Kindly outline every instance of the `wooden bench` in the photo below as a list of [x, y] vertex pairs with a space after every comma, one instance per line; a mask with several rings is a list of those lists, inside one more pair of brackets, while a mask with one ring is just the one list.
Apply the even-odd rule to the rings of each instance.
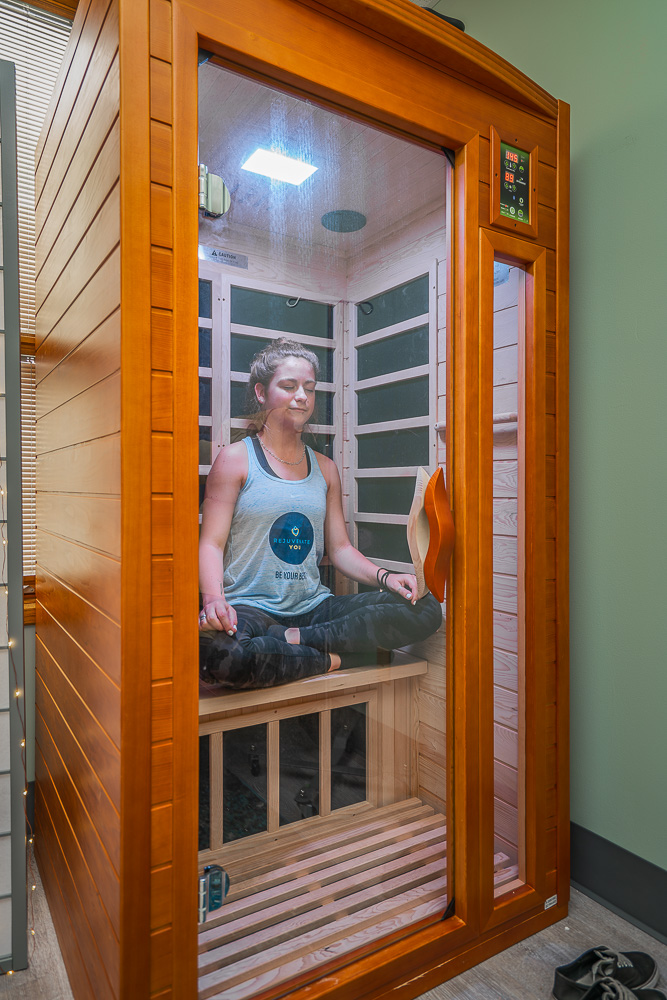
[[[313, 714], [319, 715], [319, 818], [331, 816], [331, 716], [335, 709], [353, 706], [365, 706], [366, 726], [366, 807], [371, 809], [410, 798], [417, 794], [413, 680], [427, 672], [427, 661], [394, 652], [391, 664], [335, 671], [269, 689], [203, 692], [199, 702], [200, 736], [209, 736], [210, 825], [210, 847], [200, 853], [200, 865], [224, 861], [223, 810], [223, 753], [225, 733], [252, 726], [266, 726], [267, 833], [280, 833], [280, 720]], [[234, 843], [235, 851], [245, 842], [250, 853], [255, 835]], [[305, 819], [296, 825], [308, 824], [311, 820]], [[335, 812], [343, 813], [347, 806]]]

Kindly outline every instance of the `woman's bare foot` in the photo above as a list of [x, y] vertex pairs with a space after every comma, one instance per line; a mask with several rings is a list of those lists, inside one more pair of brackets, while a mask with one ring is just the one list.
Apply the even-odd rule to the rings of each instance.
[[285, 630], [285, 641], [290, 644], [300, 645], [300, 632], [299, 628], [289, 628]]
[[329, 653], [330, 663], [329, 672], [339, 669], [341, 665], [341, 658], [339, 654]]

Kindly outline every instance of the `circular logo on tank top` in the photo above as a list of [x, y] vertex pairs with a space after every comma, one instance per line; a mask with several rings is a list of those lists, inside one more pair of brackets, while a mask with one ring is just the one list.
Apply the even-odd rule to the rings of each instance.
[[270, 546], [275, 555], [282, 561], [289, 564], [302, 564], [312, 549], [314, 537], [313, 526], [306, 516], [298, 512], [289, 512], [276, 519], [269, 531], [269, 540]]

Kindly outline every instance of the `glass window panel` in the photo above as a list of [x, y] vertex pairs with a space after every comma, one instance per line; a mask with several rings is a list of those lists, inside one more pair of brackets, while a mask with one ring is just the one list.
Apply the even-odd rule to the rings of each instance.
[[362, 380], [427, 364], [429, 360], [429, 326], [425, 325], [357, 348], [357, 378]]
[[357, 304], [357, 335], [360, 336], [427, 313], [429, 301], [429, 279], [427, 274], [389, 290], [365, 302]]
[[361, 435], [358, 438], [358, 468], [372, 468], [429, 465], [429, 435], [428, 426], [419, 428], [398, 430]]
[[248, 384], [244, 383], [231, 382], [230, 389], [230, 413], [232, 418], [243, 418], [248, 416], [247, 409], [246, 400]]
[[266, 725], [256, 725], [223, 733], [223, 842], [233, 841], [267, 830], [267, 729]]
[[200, 508], [204, 500], [206, 484], [207, 476], [205, 475], [199, 475], [199, 503]]
[[362, 512], [408, 514], [410, 509], [414, 493], [415, 477], [380, 477], [374, 479], [366, 478], [357, 480], [358, 511]]
[[212, 416], [212, 382], [211, 378], [203, 377], [199, 377], [199, 414], [202, 416]]
[[357, 392], [358, 425], [426, 415], [429, 411], [429, 380], [427, 376], [415, 379], [366, 389]]
[[[266, 346], [269, 341], [266, 337], [249, 337], [232, 333], [231, 338], [231, 370], [239, 372], [249, 372], [252, 361], [255, 355]], [[334, 354], [333, 350], [322, 347], [307, 345], [309, 350], [315, 354], [318, 359], [320, 367], [320, 381], [332, 382], [334, 375]]]
[[364, 703], [336, 708], [331, 711], [331, 808], [334, 810], [365, 801], [367, 797], [367, 705]]
[[335, 398], [333, 393], [327, 392], [321, 390], [316, 393], [316, 402], [315, 407], [311, 421], [316, 424], [331, 425], [334, 423], [334, 412]]
[[293, 306], [288, 305], [296, 300], [284, 295], [233, 286], [231, 290], [231, 322], [242, 325], [265, 328], [288, 334], [290, 333], [331, 339], [333, 335], [333, 309], [331, 305], [302, 298]]
[[212, 451], [212, 427], [199, 426], [199, 466], [211, 465]]
[[306, 432], [303, 436], [303, 441], [316, 452], [320, 452], [333, 460], [334, 456], [334, 446], [335, 436], [330, 434]]
[[307, 715], [280, 720], [279, 727], [280, 781], [280, 826], [285, 825], [319, 814], [319, 716], [316, 712]]
[[358, 547], [362, 553], [371, 558], [411, 563], [411, 558], [407, 541], [406, 525], [381, 524], [366, 522], [358, 522]]
[[212, 368], [212, 344], [211, 340], [212, 332], [211, 328], [203, 328], [199, 327], [199, 367]]
[[[494, 723], [497, 733], [494, 752], [494, 854], [497, 860], [493, 887], [499, 896], [518, 880], [525, 881], [525, 820], [522, 814], [525, 782], [525, 724], [522, 707], [524, 700], [524, 564], [519, 557], [523, 550], [523, 504], [518, 501], [524, 489], [523, 416], [519, 410], [519, 419], [493, 425], [493, 509], [488, 513], [493, 519], [493, 651], [496, 675], [501, 681], [494, 687]], [[517, 413], [517, 403], [523, 396], [522, 360], [525, 331], [520, 321], [519, 297], [524, 294], [520, 270], [497, 264], [494, 283], [494, 312], [493, 377], [494, 411]]]
[[198, 847], [199, 851], [209, 849], [210, 845], [210, 737], [206, 735], [199, 738], [199, 824]]
[[212, 282], [203, 279], [199, 279], [199, 316], [203, 318], [212, 319]]

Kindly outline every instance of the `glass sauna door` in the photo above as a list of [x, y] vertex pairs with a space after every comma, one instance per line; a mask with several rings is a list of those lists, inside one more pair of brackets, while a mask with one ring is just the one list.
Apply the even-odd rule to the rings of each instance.
[[[446, 678], [444, 608], [428, 593], [414, 607], [398, 596], [399, 612], [384, 612], [375, 570], [412, 574], [407, 525], [420, 465], [431, 475], [446, 458], [435, 426], [445, 418], [445, 257], [447, 161], [443, 155], [234, 74], [211, 61], [200, 66], [200, 160], [229, 189], [230, 207], [224, 215], [200, 218], [200, 306], [199, 329], [201, 519], [216, 515], [215, 461], [224, 446], [242, 448], [248, 468], [244, 497], [259, 483], [272, 483], [259, 515], [270, 507], [267, 563], [274, 582], [262, 592], [280, 600], [262, 687], [248, 662], [258, 645], [234, 651], [237, 673], [206, 674], [200, 702], [200, 872], [205, 875], [200, 924], [199, 996], [244, 998], [305, 981], [443, 914], [450, 898], [451, 844], [447, 836]], [[318, 368], [315, 410], [303, 435], [311, 471], [280, 462], [280, 437], [271, 413], [251, 417], [247, 393], [254, 356], [281, 337], [315, 356]], [[286, 485], [280, 479], [307, 485], [328, 482], [326, 522], [319, 542], [317, 515], [309, 515], [322, 590], [324, 647], [343, 656], [338, 670], [315, 645], [320, 667], [301, 677], [280, 644], [293, 614], [292, 583], [307, 600], [318, 583], [304, 584], [309, 558], [300, 559], [305, 516], [298, 499], [274, 508]], [[252, 171], [247, 161], [258, 148], [316, 168], [300, 183]], [[340, 534], [326, 527], [338, 514], [344, 535], [366, 559], [340, 558]], [[237, 580], [254, 608], [268, 613], [237, 562]], [[220, 544], [230, 561], [243, 538], [222, 533]], [[300, 647], [317, 642], [303, 617]], [[238, 532], [238, 493], [228, 531]], [[262, 645], [270, 621], [258, 628]]]

